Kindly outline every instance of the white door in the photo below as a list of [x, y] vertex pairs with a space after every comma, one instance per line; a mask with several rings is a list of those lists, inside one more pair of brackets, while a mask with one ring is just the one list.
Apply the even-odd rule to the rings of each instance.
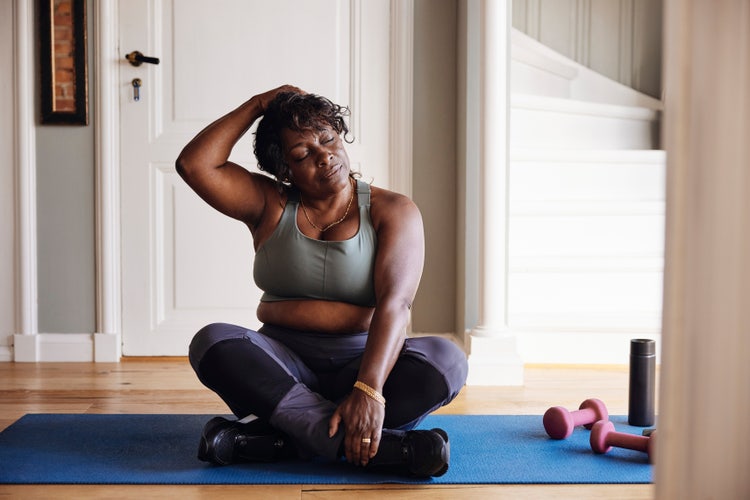
[[[260, 294], [252, 282], [253, 247], [249, 231], [243, 224], [215, 212], [187, 187], [175, 172], [174, 162], [181, 148], [204, 126], [255, 94], [286, 83], [323, 95], [351, 108], [350, 126], [356, 141], [348, 147], [353, 167], [385, 188], [391, 186], [388, 171], [389, 55], [389, 0], [227, 0], [206, 2], [201, 0], [121, 0], [119, 4], [120, 100], [122, 329], [124, 355], [185, 355], [191, 336], [204, 324], [219, 321], [258, 327], [255, 311]], [[252, 154], [252, 133], [248, 133], [236, 148], [232, 160], [254, 170], [256, 163]], [[132, 50], [160, 59], [160, 64], [133, 67], [123, 59]], [[137, 77], [141, 82], [138, 101], [131, 81]]]

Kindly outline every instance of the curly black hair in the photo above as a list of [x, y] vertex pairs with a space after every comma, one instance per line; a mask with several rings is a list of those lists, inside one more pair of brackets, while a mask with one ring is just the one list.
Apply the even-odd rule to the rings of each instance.
[[320, 130], [328, 125], [339, 134], [344, 136], [345, 141], [349, 130], [343, 118], [349, 115], [349, 108], [335, 104], [327, 98], [313, 94], [305, 94], [290, 92], [281, 92], [268, 105], [257, 128], [253, 145], [253, 150], [258, 162], [258, 167], [276, 178], [278, 182], [288, 184], [290, 175], [289, 168], [283, 157], [283, 145], [281, 137], [281, 131], [286, 128], [295, 131]]

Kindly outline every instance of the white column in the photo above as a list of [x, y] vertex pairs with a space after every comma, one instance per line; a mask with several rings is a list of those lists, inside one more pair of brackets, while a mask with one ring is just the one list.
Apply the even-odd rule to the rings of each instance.
[[390, 189], [410, 197], [412, 196], [413, 158], [413, 117], [414, 27], [414, 0], [390, 0], [391, 18], [391, 32], [390, 55], [391, 60], [390, 91], [391, 101], [390, 124], [390, 168], [389, 173]]
[[94, 360], [100, 362], [118, 362], [121, 356], [120, 263], [119, 250], [120, 246], [119, 187], [118, 179], [119, 173], [118, 137], [119, 133], [117, 62], [118, 58], [117, 42], [118, 38], [117, 7], [115, 0], [100, 0], [94, 4], [96, 61], [94, 78], [96, 83], [95, 132], [96, 164], [96, 194], [97, 260], [96, 265], [97, 293], [97, 330], [94, 336]]
[[699, 1], [671, 0], [665, 1], [665, 120], [664, 137], [667, 153], [667, 223], [662, 370], [655, 477], [657, 498], [671, 499], [726, 498], [750, 498], [750, 427], [746, 421], [750, 411], [750, 202], [750, 4], [744, 0]]
[[18, 334], [14, 335], [14, 361], [38, 361], [38, 353], [37, 250], [36, 201], [36, 166], [34, 120], [34, 92], [36, 88], [34, 78], [34, 41], [35, 25], [33, 2], [17, 0], [14, 3], [14, 61], [15, 81], [14, 96], [15, 150], [16, 182], [17, 228], [16, 260], [17, 264], [16, 287], [17, 312], [16, 327]]
[[512, 16], [511, 1], [481, 0], [479, 21], [480, 27], [480, 152], [481, 202], [479, 284], [479, 324], [472, 330], [470, 338], [469, 371], [468, 383], [474, 385], [523, 385], [523, 364], [517, 349], [515, 335], [508, 329], [508, 238], [509, 98], [510, 36]]

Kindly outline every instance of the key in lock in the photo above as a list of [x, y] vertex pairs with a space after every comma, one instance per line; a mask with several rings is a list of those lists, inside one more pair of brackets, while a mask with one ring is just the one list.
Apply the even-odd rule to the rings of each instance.
[[140, 78], [134, 78], [131, 83], [133, 87], [133, 98], [136, 102], [140, 100], [140, 87], [142, 86], [142, 82]]

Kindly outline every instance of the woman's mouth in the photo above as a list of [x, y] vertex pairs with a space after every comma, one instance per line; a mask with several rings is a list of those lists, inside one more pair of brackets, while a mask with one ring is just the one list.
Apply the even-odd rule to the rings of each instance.
[[342, 168], [341, 164], [337, 164], [333, 166], [328, 169], [330, 170], [325, 171], [324, 176], [325, 178], [329, 178], [335, 175]]

